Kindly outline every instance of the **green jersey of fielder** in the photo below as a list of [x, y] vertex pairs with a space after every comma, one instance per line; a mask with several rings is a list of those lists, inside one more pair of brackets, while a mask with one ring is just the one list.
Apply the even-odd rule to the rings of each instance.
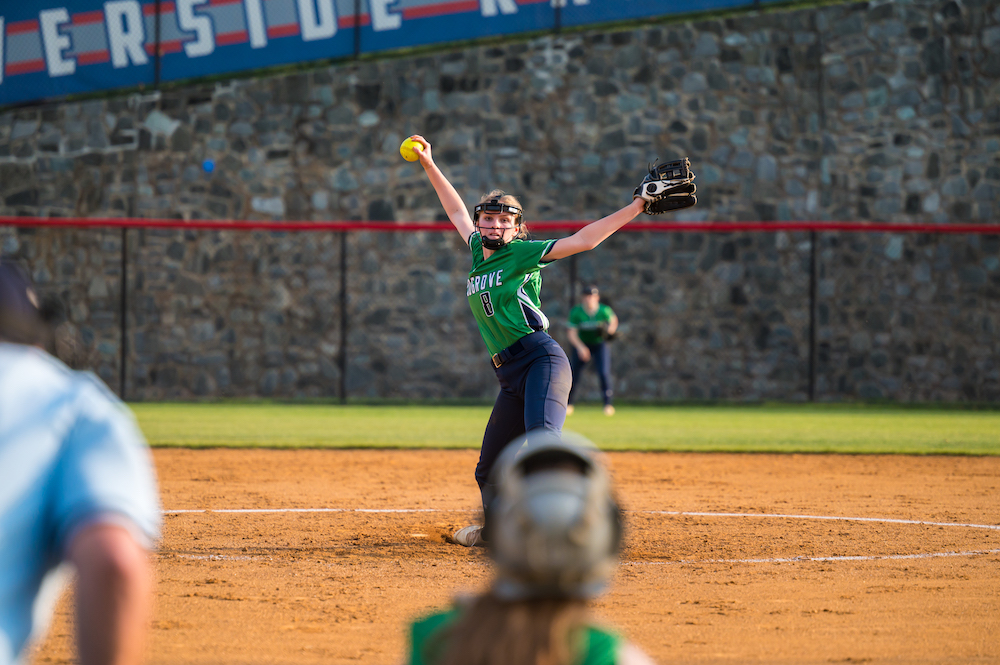
[[547, 330], [550, 322], [541, 310], [540, 299], [541, 280], [539, 270], [551, 262], [542, 259], [548, 252], [556, 240], [531, 241], [516, 239], [496, 251], [488, 258], [484, 258], [480, 233], [476, 232], [469, 239], [473, 262], [467, 285], [467, 294], [472, 312], [490, 354], [495, 354], [532, 332]]

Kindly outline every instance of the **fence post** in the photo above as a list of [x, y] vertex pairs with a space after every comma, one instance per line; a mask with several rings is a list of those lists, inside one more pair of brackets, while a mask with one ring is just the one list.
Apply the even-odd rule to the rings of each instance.
[[340, 383], [339, 388], [340, 402], [345, 405], [347, 401], [347, 384], [346, 380], [347, 364], [347, 337], [348, 325], [347, 304], [348, 300], [347, 293], [347, 230], [343, 229], [340, 233], [340, 291], [339, 295], [340, 311], [340, 339], [338, 363], [340, 370]]
[[122, 401], [127, 401], [127, 356], [128, 352], [127, 339], [127, 300], [128, 280], [127, 276], [128, 264], [127, 254], [128, 244], [128, 228], [123, 226], [121, 230], [121, 249], [120, 266], [121, 272], [119, 305], [120, 325], [120, 356], [119, 379], [119, 396]]
[[577, 291], [577, 255], [573, 255], [569, 257], [569, 279], [567, 316], [575, 303], [575, 298]]
[[809, 294], [809, 350], [808, 373], [808, 398], [810, 402], [815, 402], [816, 364], [816, 326], [817, 266], [816, 253], [817, 234], [815, 229], [810, 229], [810, 271]]
[[[817, 281], [817, 232], [814, 227], [810, 232], [810, 247], [809, 344], [809, 402], [815, 402], [816, 366], [817, 362], [816, 353], [816, 335]], [[825, 109], [825, 78], [823, 60], [825, 49], [824, 32], [817, 27], [817, 15], [818, 9], [814, 8], [812, 14], [812, 28], [817, 37], [817, 48], [816, 53], [818, 120], [821, 133], [825, 133], [827, 127]], [[823, 157], [822, 149], [820, 153], [819, 186], [822, 206], [822, 193], [826, 188], [823, 182], [822, 169], [822, 161]]]

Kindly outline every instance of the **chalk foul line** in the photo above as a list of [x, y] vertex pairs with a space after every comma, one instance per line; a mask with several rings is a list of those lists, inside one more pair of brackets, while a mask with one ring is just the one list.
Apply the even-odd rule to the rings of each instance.
[[[886, 555], [843, 555], [839, 556], [714, 559], [667, 561], [625, 561], [620, 565], [627, 566], [793, 563], [912, 560], [951, 557], [967, 557], [1000, 554], [1000, 549], [978, 550]], [[891, 518], [786, 514], [639, 510], [625, 512], [633, 514], [658, 515], [711, 518], [758, 518], [860, 522], [1000, 530], [1000, 525], [945, 522]], [[470, 513], [478, 511], [467, 509], [448, 510], [442, 509], [375, 509], [353, 508], [255, 508], [251, 509], [180, 509], [164, 510], [163, 514], [269, 514], [292, 513], [360, 513], [401, 514], [453, 513]], [[179, 558], [216, 561], [225, 560], [256, 560], [260, 557], [207, 554], [203, 555], [179, 554]]]
[[387, 509], [333, 508], [274, 508], [272, 509], [186, 509], [162, 510], [163, 514], [222, 513], [405, 513], [429, 513], [452, 512], [475, 512], [471, 510], [412, 509]]
[[976, 550], [956, 552], [938, 552], [914, 554], [886, 555], [862, 555], [811, 557], [757, 558], [733, 559], [715, 559], [693, 560], [662, 561], [622, 562], [622, 566], [715, 564], [754, 563], [788, 563], [811, 562], [836, 562], [890, 560], [906, 560], [951, 557], [963, 557], [1000, 554], [1000, 548], [990, 550]]
[[1000, 530], [1000, 525], [990, 525], [967, 523], [937, 522], [931, 521], [890, 518], [834, 516], [786, 514], [748, 513], [683, 512], [679, 511], [633, 511], [638, 513], [680, 516], [709, 517], [757, 518], [845, 521], [868, 522], [928, 526], [957, 527]]
[[[742, 558], [738, 559], [712, 559], [665, 561], [624, 561], [619, 564], [627, 567], [652, 566], [708, 565], [715, 564], [769, 564], [815, 562], [841, 562], [909, 560], [955, 557], [967, 557], [1000, 554], [1000, 548], [989, 550], [978, 550], [889, 555], [858, 555], [811, 557]], [[204, 555], [182, 554], [173, 554], [178, 558], [192, 560], [219, 561], [273, 561], [272, 557], [264, 555], [252, 556], [241, 556], [210, 554]]]
[[[1000, 525], [944, 522], [890, 518], [791, 514], [672, 511], [652, 510], [624, 511], [631, 514], [662, 515], [696, 517], [790, 519], [805, 520], [849, 521], [928, 526], [973, 528], [1000, 531]], [[442, 513], [469, 513], [478, 511], [467, 509], [376, 509], [354, 508], [253, 508], [249, 509], [174, 509], [161, 511], [165, 514], [209, 514], [213, 513], [228, 514], [311, 513], [370, 513], [393, 514]]]

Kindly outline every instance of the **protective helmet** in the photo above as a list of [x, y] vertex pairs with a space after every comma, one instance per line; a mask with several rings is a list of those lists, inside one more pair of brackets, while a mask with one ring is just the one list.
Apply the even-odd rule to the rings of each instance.
[[[477, 230], [479, 230], [479, 219], [482, 212], [497, 213], [512, 213], [515, 217], [514, 223], [516, 228], [520, 226], [522, 219], [522, 212], [521, 208], [503, 203], [499, 198], [505, 194], [500, 194], [500, 196], [494, 196], [488, 200], [475, 206], [474, 209], [474, 223]], [[502, 237], [498, 239], [492, 239], [488, 238], [480, 232], [481, 240], [484, 247], [491, 250], [498, 250], [507, 244], [507, 241]]]
[[493, 471], [497, 494], [489, 509], [490, 530], [488, 544], [497, 574], [493, 592], [499, 597], [512, 600], [535, 598], [589, 598], [597, 595], [605, 588], [616, 565], [622, 534], [621, 513], [611, 494], [608, 475], [593, 444], [578, 435], [537, 430], [508, 445]]
[[6, 260], [0, 260], [0, 340], [24, 344], [39, 344], [44, 338], [44, 327], [39, 311], [39, 302], [27, 273], [16, 264]]

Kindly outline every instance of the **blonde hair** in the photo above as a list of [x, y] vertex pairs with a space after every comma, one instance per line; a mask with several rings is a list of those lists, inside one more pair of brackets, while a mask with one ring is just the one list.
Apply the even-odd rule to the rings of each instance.
[[424, 655], [425, 662], [437, 665], [572, 665], [579, 660], [583, 632], [590, 623], [586, 602], [579, 599], [551, 598], [511, 601], [502, 600], [488, 593], [475, 598], [466, 606], [460, 605], [460, 617], [451, 625], [442, 629], [428, 640]]
[[518, 233], [513, 238], [525, 240], [529, 237], [528, 229], [523, 216], [524, 207], [517, 198], [501, 189], [493, 189], [488, 193], [483, 195], [478, 203], [481, 204], [493, 199], [497, 199], [501, 203], [519, 208], [522, 212]]

